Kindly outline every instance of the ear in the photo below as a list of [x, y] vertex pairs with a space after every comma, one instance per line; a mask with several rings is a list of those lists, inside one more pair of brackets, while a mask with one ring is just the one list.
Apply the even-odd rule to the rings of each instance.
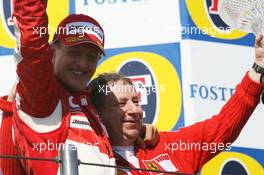
[[51, 48], [54, 53], [54, 51], [56, 46], [55, 42], [52, 42], [50, 45]]
[[55, 60], [56, 52], [55, 46], [53, 44], [52, 46], [52, 54], [53, 52], [52, 57], [52, 62], [54, 65]]
[[59, 48], [60, 47], [59, 44], [53, 43], [52, 42], [51, 47], [53, 55], [52, 58], [52, 62], [54, 65], [55, 58], [57, 54], [57, 51]]

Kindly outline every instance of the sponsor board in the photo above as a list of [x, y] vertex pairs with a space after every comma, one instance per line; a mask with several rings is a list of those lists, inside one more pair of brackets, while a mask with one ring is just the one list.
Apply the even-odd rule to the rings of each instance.
[[75, 0], [73, 2], [76, 10], [74, 13], [83, 13], [91, 16], [98, 20], [104, 29], [106, 37], [106, 42], [105, 44], [106, 48], [118, 48], [134, 46], [179, 42], [181, 38], [180, 29], [180, 23], [179, 0], [168, 1], [160, 0]]
[[175, 43], [171, 44], [166, 44], [146, 46], [133, 47], [107, 50], [107, 58], [102, 59], [97, 69], [96, 74], [115, 71], [120, 72], [131, 78], [135, 85], [144, 90], [139, 90], [140, 102], [144, 111], [144, 122], [156, 124], [159, 130], [166, 130], [164, 131], [172, 130], [184, 125], [183, 120], [182, 92], [181, 87], [181, 77], [180, 54], [179, 43]]
[[[12, 15], [12, 1], [10, 0], [0, 0], [0, 39], [1, 37], [0, 44], [0, 55], [6, 55], [11, 54], [14, 52], [12, 51], [15, 46], [14, 28], [14, 24], [11, 17]], [[48, 6], [47, 12], [49, 16], [49, 29], [50, 27], [49, 35], [50, 33], [51, 37], [56, 30], [56, 27], [61, 20], [69, 14], [69, 2], [67, 1], [62, 0], [58, 0], [56, 1], [49, 1]], [[60, 8], [56, 7], [60, 6]]]
[[[106, 48], [113, 48], [133, 46], [155, 44], [178, 42], [181, 37], [180, 30], [181, 32], [180, 22], [179, 1], [168, 1], [165, 3], [161, 0], [92, 0], [94, 1], [86, 0], [79, 0], [81, 1], [71, 0], [67, 1], [60, 0], [56, 1], [49, 1], [48, 4], [49, 26], [51, 37], [56, 29], [57, 24], [66, 16], [73, 13], [83, 13], [92, 16], [100, 22], [105, 30], [106, 38]], [[2, 38], [0, 42], [0, 54], [3, 55], [11, 54], [12, 50], [15, 46], [14, 31], [13, 23], [11, 19], [12, 10], [12, 1], [10, 0], [5, 1], [0, 0], [0, 25], [0, 37]]]
[[202, 169], [200, 173], [200, 175], [209, 175], [216, 174], [223, 175], [227, 174], [238, 175], [263, 175], [264, 171], [263, 167], [264, 163], [263, 156], [264, 158], [264, 153], [263, 149], [261, 150], [257, 149], [253, 149], [238, 147], [232, 147], [231, 151], [223, 152], [208, 162]]
[[[106, 50], [108, 56], [101, 59], [97, 72], [118, 71], [130, 77], [139, 89], [140, 102], [144, 109], [145, 122], [156, 124], [160, 130], [175, 130], [179, 127], [192, 124], [210, 117], [218, 113], [223, 104], [228, 100], [234, 91], [235, 86], [241, 79], [253, 62], [254, 56], [254, 48], [245, 46], [252, 46], [254, 42], [253, 35], [230, 29], [219, 18], [217, 11], [216, 0], [190, 0], [180, 1], [181, 16], [179, 13], [179, 1], [145, 0], [75, 0], [66, 1], [65, 0], [50, 1], [48, 10], [51, 28], [55, 29], [59, 21], [69, 13], [83, 13], [93, 16], [102, 24], [106, 34], [106, 47], [111, 49]], [[207, 175], [225, 173], [246, 173], [250, 175], [262, 175], [264, 162], [263, 156], [264, 140], [256, 137], [257, 133], [263, 133], [263, 106], [259, 106], [245, 127], [237, 140], [233, 145], [245, 148], [232, 147], [231, 152], [224, 152], [207, 164], [200, 174]], [[4, 1], [0, 0], [0, 55], [8, 55], [12, 54], [15, 43], [13, 35], [13, 26], [11, 19], [11, 0]], [[9, 92], [16, 76], [12, 56], [0, 56], [0, 68], [2, 75], [0, 79], [0, 95], [4, 95]], [[194, 40], [214, 41], [212, 42], [203, 42]], [[183, 38], [180, 45], [174, 42], [179, 42]], [[182, 25], [180, 27], [180, 17]]]
[[218, 0], [195, 0], [197, 1], [189, 0], [180, 1], [181, 17], [181, 24], [182, 24], [181, 28], [182, 38], [185, 39], [191, 39], [202, 40], [225, 43], [234, 44], [240, 45], [253, 46], [255, 38], [253, 34], [248, 34], [235, 29], [231, 28], [224, 23], [219, 16], [218, 11]]

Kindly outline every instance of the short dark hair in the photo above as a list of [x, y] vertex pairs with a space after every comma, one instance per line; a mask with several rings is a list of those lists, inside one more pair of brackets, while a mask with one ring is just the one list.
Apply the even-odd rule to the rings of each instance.
[[123, 75], [124, 74], [113, 72], [110, 73], [105, 73], [99, 74], [96, 78], [91, 81], [88, 87], [88, 88], [90, 92], [91, 103], [95, 106], [97, 110], [100, 110], [105, 104], [104, 96], [108, 94], [106, 94], [105, 91], [101, 90], [102, 87], [106, 87], [108, 84], [112, 82], [113, 83], [119, 81], [121, 81], [126, 84], [134, 86], [131, 80]]

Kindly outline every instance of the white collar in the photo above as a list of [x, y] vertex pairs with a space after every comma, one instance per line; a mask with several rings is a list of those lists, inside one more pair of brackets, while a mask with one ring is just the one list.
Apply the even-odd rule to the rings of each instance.
[[130, 145], [132, 146], [112, 146], [113, 150], [117, 152], [126, 152], [126, 151], [130, 152], [134, 152], [134, 145]]

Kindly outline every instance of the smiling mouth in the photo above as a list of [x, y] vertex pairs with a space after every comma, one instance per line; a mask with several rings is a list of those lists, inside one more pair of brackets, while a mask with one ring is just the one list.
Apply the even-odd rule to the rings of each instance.
[[127, 123], [138, 123], [138, 120], [125, 120], [122, 122]]
[[86, 75], [87, 72], [83, 71], [81, 71], [71, 70], [71, 72], [75, 75], [81, 76], [82, 75]]

